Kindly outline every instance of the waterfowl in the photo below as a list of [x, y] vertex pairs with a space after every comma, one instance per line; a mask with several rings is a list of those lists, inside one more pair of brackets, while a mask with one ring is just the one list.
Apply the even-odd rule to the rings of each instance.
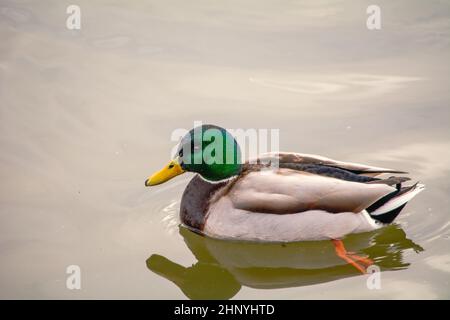
[[360, 164], [338, 161], [320, 156], [300, 153], [280, 152], [264, 154], [254, 161], [241, 162], [241, 150], [236, 140], [226, 129], [213, 125], [203, 125], [193, 129], [182, 138], [175, 156], [168, 165], [145, 180], [145, 186], [154, 186], [165, 182], [185, 172], [197, 173], [187, 186], [183, 194], [180, 207], [180, 217], [183, 224], [195, 232], [214, 238], [251, 241], [284, 242], [323, 240], [332, 240], [337, 255], [363, 272], [372, 262], [368, 259], [347, 252], [341, 239], [348, 234], [366, 232], [378, 229], [394, 221], [407, 202], [423, 190], [424, 186], [418, 183], [407, 186], [403, 185], [409, 178], [402, 176], [378, 177], [383, 174], [405, 174], [406, 172]]

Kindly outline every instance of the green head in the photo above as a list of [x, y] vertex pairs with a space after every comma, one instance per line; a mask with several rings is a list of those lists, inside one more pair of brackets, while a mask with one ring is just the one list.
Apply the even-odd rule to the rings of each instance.
[[240, 173], [241, 169], [241, 152], [238, 144], [234, 137], [226, 130], [220, 127], [213, 125], [202, 125], [191, 130], [183, 137], [180, 143], [174, 159], [164, 168], [146, 180], [146, 186], [156, 185], [164, 182], [186, 171], [199, 173], [205, 179], [211, 181], [218, 181], [232, 177]]

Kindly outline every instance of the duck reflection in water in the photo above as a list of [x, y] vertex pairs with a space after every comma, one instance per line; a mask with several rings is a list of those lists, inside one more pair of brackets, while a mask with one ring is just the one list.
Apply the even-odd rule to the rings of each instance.
[[[302, 242], [290, 243], [265, 243], [234, 241], [215, 239], [195, 233], [183, 226], [179, 226], [179, 231], [186, 244], [198, 261], [191, 266], [185, 267], [174, 262], [163, 256], [156, 254], [151, 255], [146, 261], [148, 269], [177, 285], [189, 299], [230, 299], [238, 293], [242, 286], [260, 289], [267, 289], [297, 287], [327, 282], [354, 276], [360, 276], [361, 273], [343, 260], [336, 256], [334, 248], [329, 241]], [[350, 235], [345, 239], [346, 248], [350, 251], [365, 255], [372, 260], [382, 271], [406, 269], [410, 264], [403, 260], [403, 255], [406, 250], [423, 251], [421, 247], [406, 237], [405, 232], [397, 225], [391, 225], [373, 232]]]

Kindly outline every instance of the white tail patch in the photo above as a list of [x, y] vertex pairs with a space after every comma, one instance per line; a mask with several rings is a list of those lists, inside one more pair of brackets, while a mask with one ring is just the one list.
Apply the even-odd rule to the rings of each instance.
[[400, 196], [394, 198], [383, 205], [374, 211], [369, 214], [373, 216], [384, 214], [401, 206], [409, 201], [418, 194], [426, 188], [423, 184], [417, 184], [417, 186], [413, 189], [405, 193]]

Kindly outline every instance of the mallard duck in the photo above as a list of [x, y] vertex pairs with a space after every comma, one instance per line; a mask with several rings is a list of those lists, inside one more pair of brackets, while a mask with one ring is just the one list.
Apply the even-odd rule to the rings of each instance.
[[198, 233], [215, 238], [250, 241], [281, 242], [324, 240], [332, 240], [337, 255], [363, 272], [372, 261], [347, 252], [342, 242], [342, 238], [351, 233], [360, 233], [375, 230], [393, 222], [408, 201], [424, 189], [422, 184], [416, 183], [405, 187], [403, 183], [411, 179], [403, 176], [377, 177], [382, 174], [405, 174], [406, 172], [360, 164], [338, 161], [316, 155], [286, 152], [280, 152], [264, 154], [254, 161], [241, 162], [240, 148], [235, 138], [226, 129], [213, 125], [203, 125], [193, 129], [182, 138], [175, 156], [168, 165], [145, 180], [145, 186], [154, 186], [165, 182], [185, 172], [197, 173], [187, 186], [183, 194], [180, 209], [181, 222], [187, 227]]

